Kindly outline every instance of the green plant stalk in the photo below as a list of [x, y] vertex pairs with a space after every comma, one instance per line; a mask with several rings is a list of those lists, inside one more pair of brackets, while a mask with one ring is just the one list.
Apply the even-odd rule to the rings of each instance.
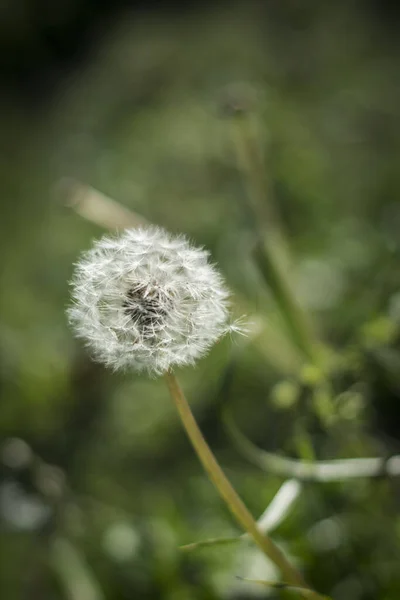
[[236, 152], [237, 163], [247, 185], [249, 205], [253, 216], [253, 224], [257, 237], [257, 242], [254, 252], [254, 256], [258, 267], [265, 281], [272, 292], [290, 331], [294, 342], [306, 358], [314, 364], [319, 362], [312, 333], [302, 310], [295, 300], [278, 264], [277, 257], [279, 253], [287, 256], [287, 246], [274, 203], [267, 197], [264, 167], [261, 151], [255, 137], [249, 114], [238, 114], [232, 120], [233, 140]]
[[55, 191], [58, 196], [64, 205], [72, 209], [83, 218], [88, 221], [109, 230], [119, 230], [129, 228], [139, 227], [148, 224], [148, 221], [141, 215], [124, 206], [92, 187], [70, 178], [67, 178], [60, 181]]
[[83, 557], [74, 545], [68, 539], [61, 537], [57, 537], [52, 541], [51, 548], [51, 563], [58, 578], [65, 589], [65, 596], [70, 600], [106, 600], [100, 586], [94, 575], [90, 570]]
[[[298, 498], [302, 490], [302, 484], [294, 478], [287, 480], [283, 483], [274, 497], [257, 521], [257, 526], [263, 534], [270, 534], [271, 531], [280, 525], [282, 521], [286, 518], [292, 508], [294, 503]], [[244, 533], [239, 536], [232, 536], [206, 539], [180, 546], [180, 551], [191, 551], [211, 546], [232, 544], [248, 540], [249, 538], [248, 533]]]
[[251, 115], [245, 113], [235, 115], [232, 120], [232, 135], [236, 153], [236, 157], [239, 168], [243, 174], [247, 188], [249, 205], [253, 214], [253, 225], [260, 235], [267, 232], [273, 235], [278, 239], [282, 245], [286, 245], [285, 241], [281, 228], [280, 220], [276, 208], [272, 202], [266, 202], [266, 184], [262, 153], [254, 131], [257, 124], [251, 121]]
[[316, 482], [320, 483], [342, 481], [359, 478], [373, 478], [385, 475], [396, 477], [400, 477], [400, 455], [393, 456], [388, 459], [377, 457], [354, 458], [340, 459], [329, 461], [318, 461], [302, 460], [289, 458], [269, 452], [257, 447], [239, 430], [232, 417], [229, 408], [225, 407], [222, 413], [223, 421], [227, 432], [243, 456], [263, 470], [285, 478], [289, 477], [306, 482]]
[[[309, 598], [315, 598], [315, 592], [312, 590], [308, 590], [294, 586], [284, 582], [278, 582], [259, 580], [243, 577], [236, 576], [238, 580], [258, 584], [267, 587], [275, 589], [285, 590], [297, 592], [301, 593], [304, 597]], [[330, 600], [327, 596], [318, 596], [323, 600]]]
[[[283, 553], [268, 536], [263, 534], [259, 529], [253, 517], [225, 475], [204, 438], [198, 426], [182, 390], [173, 372], [168, 372], [165, 376], [169, 390], [187, 434], [206, 472], [240, 526], [250, 535], [263, 552], [279, 569], [284, 579], [289, 583], [299, 587], [309, 589], [300, 573], [287, 559]], [[318, 594], [314, 591], [314, 598], [319, 598]]]
[[272, 292], [290, 331], [294, 342], [308, 360], [314, 364], [319, 364], [319, 358], [316, 349], [316, 345], [303, 312], [295, 300], [287, 283], [282, 275], [274, 257], [270, 245], [266, 242], [262, 240], [258, 240], [253, 253], [257, 265], [262, 275]]
[[215, 538], [211, 538], [194, 542], [180, 546], [179, 549], [184, 552], [189, 552], [207, 547], [213, 547], [221, 545], [229, 545], [236, 544], [246, 539], [246, 534], [242, 534], [241, 536], [235, 536]]

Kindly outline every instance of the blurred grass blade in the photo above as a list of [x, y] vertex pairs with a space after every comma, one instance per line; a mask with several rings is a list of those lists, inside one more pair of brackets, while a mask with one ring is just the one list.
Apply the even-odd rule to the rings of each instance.
[[188, 552], [207, 547], [212, 547], [216, 546], [225, 545], [236, 544], [244, 539], [248, 538], [247, 533], [239, 536], [224, 537], [216, 538], [211, 538], [194, 542], [180, 546], [179, 548], [181, 551]]
[[378, 477], [386, 474], [390, 476], [400, 476], [400, 456], [396, 455], [389, 458], [371, 457], [351, 458], [328, 461], [306, 461], [288, 458], [260, 449], [247, 438], [237, 427], [227, 406], [224, 406], [222, 413], [224, 424], [228, 433], [238, 449], [248, 460], [265, 471], [284, 477], [289, 477], [305, 481], [327, 482], [366, 477]]
[[253, 253], [255, 261], [264, 280], [271, 291], [280, 309], [290, 332], [294, 342], [308, 360], [314, 364], [318, 364], [319, 358], [316, 349], [316, 344], [313, 338], [310, 327], [303, 312], [295, 300], [292, 293], [277, 264], [270, 247], [264, 241], [260, 240], [256, 243]]
[[300, 496], [303, 487], [301, 483], [294, 479], [289, 479], [283, 483], [264, 512], [257, 521], [259, 528], [264, 532], [270, 532], [276, 529], [286, 518], [292, 509], [294, 504]]
[[305, 598], [315, 598], [317, 597], [321, 600], [331, 600], [328, 596], [317, 594], [312, 590], [303, 587], [295, 586], [282, 582], [277, 582], [253, 579], [244, 577], [236, 576], [239, 580], [246, 582], [257, 584], [270, 588], [281, 590], [286, 590], [296, 592], [300, 594]]
[[64, 588], [66, 596], [69, 600], [105, 600], [105, 597], [95, 577], [86, 563], [84, 558], [74, 545], [69, 541], [64, 538], [57, 537], [52, 544], [51, 553], [52, 564], [55, 571]]
[[[300, 495], [302, 488], [301, 483], [293, 479], [284, 482], [270, 503], [258, 520], [257, 524], [260, 530], [264, 533], [269, 533], [279, 526], [289, 513], [294, 503]], [[240, 536], [236, 536], [216, 538], [212, 538], [180, 546], [180, 551], [192, 551], [206, 547], [233, 544], [250, 539], [248, 534], [243, 534]]]
[[287, 324], [294, 342], [301, 350], [309, 361], [316, 364], [318, 359], [315, 349], [315, 344], [305, 317], [294, 299], [277, 262], [278, 256], [288, 257], [288, 247], [282, 229], [276, 205], [267, 186], [264, 162], [260, 142], [257, 136], [257, 129], [253, 120], [254, 115], [251, 110], [233, 111], [232, 125], [233, 137], [238, 167], [242, 174], [248, 189], [247, 200], [253, 216], [253, 224], [257, 242], [254, 255], [258, 267], [268, 286], [271, 290]]
[[145, 218], [106, 196], [94, 188], [72, 179], [66, 178], [59, 182], [56, 193], [61, 197], [61, 202], [66, 206], [70, 207], [79, 215], [85, 219], [106, 229], [122, 229], [149, 224]]

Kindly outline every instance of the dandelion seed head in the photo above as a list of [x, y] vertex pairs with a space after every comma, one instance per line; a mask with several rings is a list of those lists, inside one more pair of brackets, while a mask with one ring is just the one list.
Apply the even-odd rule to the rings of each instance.
[[91, 249], [84, 253], [77, 264], [71, 284], [73, 302], [68, 311], [69, 320], [79, 338], [83, 338], [97, 360], [116, 369], [132, 369], [158, 375], [173, 367], [192, 364], [209, 350], [218, 339], [228, 332], [236, 331], [239, 327], [230, 322], [228, 291], [222, 278], [215, 267], [209, 261], [209, 253], [201, 248], [193, 247], [184, 236], [174, 236], [159, 227], [148, 227], [127, 230], [118, 237], [106, 236], [97, 241]]

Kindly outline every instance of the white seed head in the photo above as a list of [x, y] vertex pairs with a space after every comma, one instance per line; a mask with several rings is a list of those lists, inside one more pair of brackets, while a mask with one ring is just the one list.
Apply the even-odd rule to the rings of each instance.
[[200, 248], [193, 247], [184, 236], [174, 236], [157, 226], [127, 230], [119, 237], [104, 237], [96, 242], [90, 250], [84, 253], [77, 265], [71, 284], [73, 303], [68, 310], [68, 317], [78, 336], [84, 339], [96, 359], [116, 369], [132, 369], [160, 375], [174, 366], [192, 364], [209, 350], [218, 339], [230, 330], [237, 330], [237, 326], [229, 324], [228, 291], [218, 271], [208, 261], [208, 252]]

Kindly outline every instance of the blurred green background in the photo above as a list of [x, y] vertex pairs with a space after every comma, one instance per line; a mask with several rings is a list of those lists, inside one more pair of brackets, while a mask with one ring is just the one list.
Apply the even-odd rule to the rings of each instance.
[[[164, 382], [132, 374], [115, 374], [94, 363], [67, 327], [65, 313], [74, 261], [103, 232], [60, 202], [60, 182], [68, 176], [91, 186], [152, 221], [208, 247], [232, 289], [235, 315], [245, 314], [250, 326], [249, 337], [222, 341], [196, 367], [178, 373], [205, 436], [254, 516], [260, 516], [286, 479], [250, 463], [224, 429], [219, 408], [223, 398], [243, 433], [261, 449], [304, 460], [382, 456], [382, 476], [331, 482], [303, 481], [299, 496], [273, 535], [315, 588], [337, 600], [398, 600], [400, 593], [400, 490], [398, 479], [386, 476], [384, 460], [400, 451], [400, 203], [400, 105], [397, 10], [390, 3], [293, 1], [169, 5], [65, 1], [53, 4], [20, 0], [2, 4], [0, 42], [3, 86], [0, 109], [1, 186], [0, 407], [0, 596], [6, 600], [154, 600], [237, 600], [296, 596], [239, 580], [235, 576], [274, 580], [278, 576], [250, 542], [180, 551], [181, 544], [240, 533], [200, 467], [174, 411]], [[268, 278], [264, 279], [252, 256], [256, 234], [248, 198], [250, 183], [237, 165], [235, 139], [238, 126], [250, 124], [251, 143], [259, 152], [258, 174], [263, 187], [257, 199], [259, 211], [275, 210], [281, 222], [258, 219], [282, 272], [321, 344], [318, 351], [328, 372], [329, 394], [318, 369], [297, 349]], [[245, 115], [229, 114], [244, 107]]]

